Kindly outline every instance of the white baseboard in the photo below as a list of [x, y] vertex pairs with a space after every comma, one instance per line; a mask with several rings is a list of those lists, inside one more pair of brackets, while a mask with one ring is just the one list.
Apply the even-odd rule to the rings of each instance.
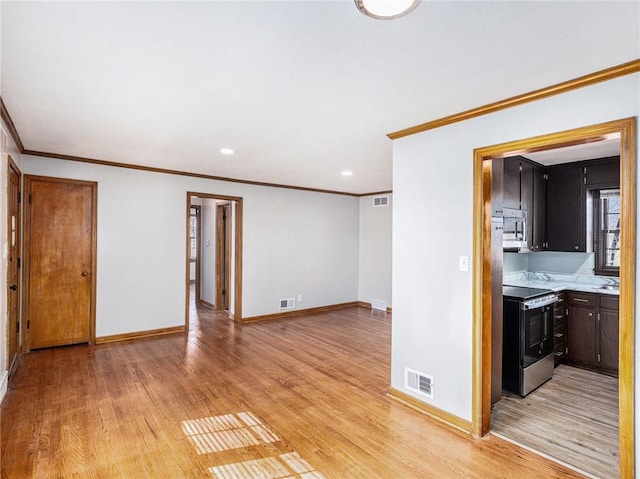
[[8, 371], [3, 371], [2, 374], [0, 381], [0, 404], [1, 404], [6, 394], [8, 387]]

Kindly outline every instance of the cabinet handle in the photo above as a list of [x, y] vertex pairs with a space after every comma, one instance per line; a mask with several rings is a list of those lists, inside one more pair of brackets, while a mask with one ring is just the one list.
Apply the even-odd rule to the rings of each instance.
[[553, 353], [554, 355], [560, 357], [558, 356], [562, 356], [564, 353], [560, 351], [561, 352], [555, 352]]
[[573, 301], [578, 302], [588, 303], [590, 301], [587, 299], [577, 298], [573, 298]]
[[564, 315], [560, 314], [562, 315], [556, 315], [555, 314], [554, 319], [564, 319]]
[[574, 247], [574, 250], [578, 250], [579, 248], [578, 244], [577, 246], [576, 244]]
[[563, 337], [565, 335], [562, 333], [554, 333], [554, 337], [559, 338]]

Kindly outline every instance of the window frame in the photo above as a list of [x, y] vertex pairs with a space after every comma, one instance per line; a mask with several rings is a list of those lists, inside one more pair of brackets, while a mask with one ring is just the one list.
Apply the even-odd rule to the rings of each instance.
[[619, 240], [620, 234], [620, 228], [618, 224], [618, 230], [612, 229], [603, 230], [603, 213], [601, 195], [601, 191], [617, 191], [620, 197], [620, 188], [604, 188], [592, 190], [593, 205], [593, 215], [592, 219], [593, 235], [593, 250], [595, 254], [594, 263], [595, 274], [603, 276], [615, 276], [619, 277], [620, 273], [620, 266], [607, 266], [605, 260], [607, 252], [607, 234], [613, 231], [618, 233], [618, 250], [620, 247]]

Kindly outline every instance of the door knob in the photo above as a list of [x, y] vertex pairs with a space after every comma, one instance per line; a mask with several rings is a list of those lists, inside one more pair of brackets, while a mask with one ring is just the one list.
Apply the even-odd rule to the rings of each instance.
[[89, 273], [87, 271], [83, 271], [82, 274], [83, 278], [84, 277], [88, 276]]

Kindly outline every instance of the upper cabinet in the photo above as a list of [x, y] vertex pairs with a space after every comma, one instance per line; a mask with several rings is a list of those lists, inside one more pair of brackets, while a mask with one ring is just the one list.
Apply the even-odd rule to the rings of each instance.
[[584, 167], [580, 164], [567, 164], [547, 168], [547, 236], [548, 250], [555, 251], [578, 252], [586, 252], [585, 200], [583, 202]]
[[587, 189], [595, 189], [618, 188], [620, 184], [620, 161], [618, 156], [601, 159], [594, 162], [587, 162], [585, 166], [585, 184]]
[[519, 156], [515, 156], [503, 159], [503, 207], [507, 209], [521, 210], [524, 214], [525, 222], [525, 234], [528, 250], [537, 251], [544, 249], [546, 240], [546, 185], [544, 167]]

